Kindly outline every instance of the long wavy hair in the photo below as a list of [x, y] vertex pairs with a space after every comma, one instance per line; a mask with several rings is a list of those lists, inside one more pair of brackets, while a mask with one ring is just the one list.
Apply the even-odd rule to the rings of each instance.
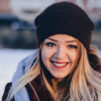
[[[87, 51], [86, 49], [81, 42], [79, 42], [80, 46], [80, 50], [79, 54], [80, 54], [79, 60], [76, 68], [75, 71], [74, 71], [63, 80], [64, 81], [58, 84], [58, 88], [59, 88], [61, 92], [60, 95], [61, 101], [67, 101], [68, 98], [68, 101], [101, 101], [100, 95], [101, 89], [101, 72], [100, 74], [97, 70], [97, 68], [100, 68], [101, 66], [100, 58], [99, 58], [94, 50], [95, 49], [90, 48]], [[31, 68], [25, 75], [15, 82], [14, 87], [11, 87], [7, 98], [6, 101], [10, 101], [14, 95], [28, 83], [32, 81], [34, 79], [39, 75], [42, 75], [43, 80], [46, 87], [54, 99], [55, 101], [57, 100], [57, 96], [59, 92], [57, 94], [52, 87], [52, 86], [45, 75], [43, 70], [40, 65], [40, 57]]]

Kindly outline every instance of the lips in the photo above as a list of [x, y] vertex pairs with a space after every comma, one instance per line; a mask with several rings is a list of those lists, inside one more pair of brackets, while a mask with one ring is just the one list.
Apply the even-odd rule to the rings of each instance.
[[55, 61], [51, 61], [52, 65], [57, 69], [62, 69], [66, 67], [68, 63], [69, 62], [63, 62]]

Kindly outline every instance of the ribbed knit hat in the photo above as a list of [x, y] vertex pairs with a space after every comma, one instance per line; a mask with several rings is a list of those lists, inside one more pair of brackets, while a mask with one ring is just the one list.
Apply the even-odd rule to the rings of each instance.
[[41, 43], [47, 38], [52, 35], [59, 34], [66, 34], [72, 36], [76, 38], [83, 43], [86, 48], [88, 49], [90, 45], [91, 40], [92, 32], [94, 28], [94, 24], [93, 23], [88, 16], [81, 8], [74, 4], [69, 2], [59, 2], [54, 4], [53, 4], [44, 10], [40, 15], [36, 17], [35, 21], [36, 29], [37, 27], [36, 31], [38, 40], [39, 41], [38, 43], [39, 47]]

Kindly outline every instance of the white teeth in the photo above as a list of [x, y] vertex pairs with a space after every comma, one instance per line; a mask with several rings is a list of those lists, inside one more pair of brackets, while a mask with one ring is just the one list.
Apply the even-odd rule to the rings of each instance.
[[53, 61], [54, 65], [59, 66], [61, 67], [66, 65], [66, 63], [64, 64], [59, 64], [54, 62]]

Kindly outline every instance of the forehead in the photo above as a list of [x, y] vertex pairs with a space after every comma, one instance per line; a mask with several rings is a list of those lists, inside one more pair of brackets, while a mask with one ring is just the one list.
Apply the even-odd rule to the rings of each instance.
[[55, 34], [57, 35], [53, 35], [47, 38], [46, 40], [50, 40], [58, 42], [58, 41], [63, 42], [69, 42], [67, 41], [76, 42], [77, 40], [77, 39], [69, 35], [65, 34]]

